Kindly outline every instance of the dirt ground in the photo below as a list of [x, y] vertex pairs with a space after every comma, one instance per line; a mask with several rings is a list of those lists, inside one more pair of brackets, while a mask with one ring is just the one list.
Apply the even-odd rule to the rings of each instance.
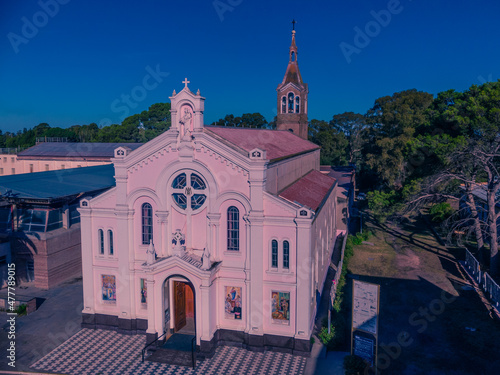
[[397, 225], [378, 226], [368, 220], [368, 227], [374, 234], [365, 245], [355, 246], [355, 253], [349, 264], [350, 278], [346, 298], [351, 301], [352, 278], [380, 284], [379, 363], [380, 374], [452, 374], [456, 375], [471, 374], [500, 374], [500, 322], [489, 311], [469, 282], [457, 261], [463, 258], [463, 253], [458, 249], [448, 249], [440, 245], [423, 221], [419, 220]]

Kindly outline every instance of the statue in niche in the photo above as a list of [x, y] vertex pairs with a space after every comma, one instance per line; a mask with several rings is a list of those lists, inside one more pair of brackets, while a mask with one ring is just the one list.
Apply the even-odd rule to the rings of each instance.
[[150, 265], [154, 263], [156, 259], [156, 252], [151, 239], [150, 242], [150, 243], [147, 249], [147, 259], [146, 261], [148, 265]]
[[185, 140], [191, 140], [191, 134], [192, 128], [191, 124], [193, 115], [189, 107], [186, 105], [183, 109], [184, 115], [180, 118], [179, 123], [181, 124], [182, 134], [183, 134], [182, 139]]
[[207, 246], [205, 246], [202, 257], [202, 269], [204, 270], [208, 270], [210, 269], [212, 264], [210, 258], [210, 253]]
[[185, 236], [181, 231], [180, 229], [177, 229], [173, 234], [172, 242], [173, 246], [173, 255], [177, 255], [177, 256], [181, 257], [185, 254], [186, 250], [186, 247], [184, 246], [185, 242]]

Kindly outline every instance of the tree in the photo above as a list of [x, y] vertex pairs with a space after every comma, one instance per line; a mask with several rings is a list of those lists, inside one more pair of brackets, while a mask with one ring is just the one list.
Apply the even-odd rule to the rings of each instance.
[[408, 151], [407, 146], [414, 136], [415, 130], [428, 121], [426, 110], [432, 104], [433, 98], [430, 94], [413, 89], [397, 93], [377, 99], [374, 105], [367, 113], [367, 120], [370, 126], [367, 133], [366, 163], [378, 177], [380, 182], [387, 187], [401, 189], [407, 176], [406, 172]]
[[348, 141], [347, 154], [347, 159], [350, 164], [358, 164], [361, 159], [361, 153], [365, 140], [364, 136], [367, 126], [366, 119], [363, 115], [351, 112], [347, 112], [333, 116], [329, 124], [336, 130], [343, 133]]
[[240, 117], [235, 117], [231, 114], [226, 115], [224, 118], [218, 120], [214, 125], [221, 126], [235, 127], [256, 128], [266, 128], [268, 124], [264, 116], [259, 113], [254, 113], [252, 114], [248, 113], [243, 115]]
[[344, 133], [341, 132], [336, 129], [330, 124], [325, 121], [316, 120], [312, 119], [309, 127], [310, 135], [310, 140], [321, 147], [320, 162], [323, 165], [328, 165], [343, 166], [348, 164], [347, 152], [346, 152], [348, 145], [348, 141]]

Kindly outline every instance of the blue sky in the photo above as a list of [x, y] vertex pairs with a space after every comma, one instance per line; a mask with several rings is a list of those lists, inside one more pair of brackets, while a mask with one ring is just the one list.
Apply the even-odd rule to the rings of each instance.
[[184, 77], [188, 77], [192, 91], [199, 89], [206, 98], [205, 123], [210, 123], [230, 113], [235, 114], [261, 112], [270, 122], [276, 113], [276, 88], [285, 73], [291, 36], [291, 19], [297, 19], [298, 61], [304, 81], [309, 84], [309, 119], [330, 120], [334, 114], [350, 111], [365, 113], [378, 97], [413, 88], [434, 94], [449, 89], [464, 90], [473, 85], [500, 78], [500, 29], [498, 25], [500, 6], [497, 1], [475, 1], [450, 0], [434, 1], [412, 0], [371, 1], [365, 0], [335, 1], [320, 0], [298, 1], [223, 0], [145, 1], [49, 0], [34, 1], [2, 0], [0, 7], [0, 128], [3, 132], [33, 127], [42, 122], [61, 127], [94, 122], [99, 124], [118, 123], [128, 114], [138, 113], [157, 102], [168, 102], [173, 90], [182, 90]]

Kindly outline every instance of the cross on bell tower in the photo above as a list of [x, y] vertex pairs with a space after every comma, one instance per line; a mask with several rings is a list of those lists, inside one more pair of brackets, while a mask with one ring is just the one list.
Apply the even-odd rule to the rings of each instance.
[[308, 88], [308, 84], [304, 83], [302, 79], [298, 64], [298, 49], [295, 40], [296, 33], [295, 26], [297, 22], [293, 19], [292, 24], [292, 40], [289, 52], [289, 60], [286, 72], [282, 83], [278, 85], [277, 90], [277, 130], [287, 130], [292, 132], [303, 139], [307, 139], [308, 135], [308, 117], [307, 112]]

